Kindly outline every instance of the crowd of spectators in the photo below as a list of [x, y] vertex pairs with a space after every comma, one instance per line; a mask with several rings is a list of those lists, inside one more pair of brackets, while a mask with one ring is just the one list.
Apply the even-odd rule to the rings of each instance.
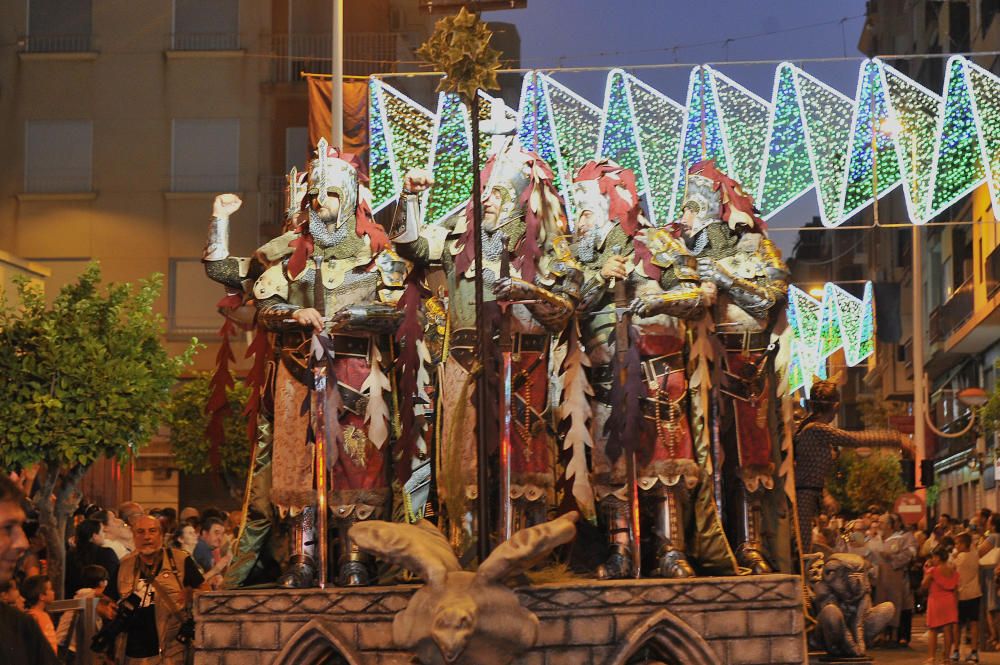
[[[48, 552], [36, 522], [31, 519], [32, 510], [19, 485], [0, 474], [0, 663], [74, 663], [80, 648], [77, 637], [85, 612], [51, 607], [57, 597], [80, 600], [97, 599], [96, 621], [88, 633], [99, 633], [104, 626], [112, 637], [108, 651], [93, 661], [143, 665], [183, 663], [192, 632], [190, 606], [194, 590], [219, 588], [232, 554], [237, 519], [220, 510], [186, 508], [179, 514], [172, 508], [146, 510], [136, 502], [127, 502], [114, 509], [83, 503], [75, 513], [66, 543], [64, 586], [58, 595], [54, 578], [49, 577]], [[121, 627], [120, 635], [114, 637], [116, 625]]]
[[913, 614], [925, 613], [928, 632], [928, 663], [935, 662], [939, 632], [945, 661], [979, 662], [979, 651], [1000, 651], [1000, 597], [997, 592], [1000, 581], [1000, 516], [985, 508], [968, 519], [958, 519], [942, 513], [932, 527], [926, 528], [924, 522], [908, 527], [897, 514], [873, 508], [852, 520], [821, 514], [815, 521], [812, 534], [813, 550], [828, 555], [837, 552], [855, 553], [870, 562], [874, 605], [888, 600], [895, 604], [895, 612], [884, 634], [877, 636], [874, 646], [885, 648], [907, 647], [911, 641]]

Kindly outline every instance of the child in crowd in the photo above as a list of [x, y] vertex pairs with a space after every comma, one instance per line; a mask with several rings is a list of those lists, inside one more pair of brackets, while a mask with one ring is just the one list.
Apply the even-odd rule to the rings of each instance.
[[[972, 536], [968, 531], [955, 536], [955, 551], [953, 562], [959, 574], [958, 601], [958, 629], [956, 637], [960, 637], [962, 629], [968, 627], [972, 649], [966, 662], [978, 662], [979, 627], [978, 622], [982, 592], [980, 587], [979, 570], [979, 557], [977, 551], [972, 548]], [[959, 648], [960, 640], [956, 640], [952, 660], [956, 662], [959, 658]]]
[[53, 653], [57, 653], [57, 642], [55, 629], [52, 621], [46, 609], [49, 604], [55, 601], [55, 594], [53, 586], [47, 576], [37, 575], [26, 578], [22, 583], [20, 590], [25, 602], [26, 612], [35, 620], [52, 649]]
[[15, 579], [11, 578], [4, 588], [0, 585], [0, 602], [11, 606], [21, 611], [25, 611], [24, 599], [21, 595]]
[[[102, 565], [88, 565], [81, 568], [81, 586], [74, 595], [74, 599], [83, 599], [103, 596], [104, 591], [108, 585], [108, 572]], [[56, 633], [57, 644], [64, 652], [68, 651], [70, 655], [77, 652], [76, 626], [81, 616], [78, 611], [65, 611], [60, 618]], [[107, 612], [110, 608], [110, 599], [108, 602], [98, 606], [98, 613], [97, 624], [93, 627], [95, 631], [101, 626], [101, 615], [110, 618], [114, 615]]]
[[945, 657], [952, 652], [953, 645], [957, 645], [957, 635], [958, 607], [957, 590], [959, 583], [959, 573], [949, 561], [948, 550], [943, 547], [937, 547], [931, 554], [926, 564], [921, 588], [928, 592], [926, 621], [928, 630], [928, 659], [924, 662], [929, 665], [934, 664], [937, 641], [937, 633], [939, 629], [943, 632]]

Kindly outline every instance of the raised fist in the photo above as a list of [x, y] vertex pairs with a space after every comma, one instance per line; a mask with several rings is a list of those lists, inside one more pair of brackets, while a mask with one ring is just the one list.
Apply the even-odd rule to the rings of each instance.
[[414, 194], [426, 190], [434, 185], [434, 178], [429, 170], [417, 168], [412, 168], [406, 172], [404, 176], [403, 185], [404, 190]]
[[216, 196], [213, 203], [213, 216], [223, 218], [229, 217], [241, 207], [243, 201], [235, 194], [227, 193]]
[[612, 255], [607, 260], [601, 269], [600, 275], [606, 279], [622, 279], [626, 278], [627, 274], [626, 266], [628, 261], [626, 257], [619, 255]]

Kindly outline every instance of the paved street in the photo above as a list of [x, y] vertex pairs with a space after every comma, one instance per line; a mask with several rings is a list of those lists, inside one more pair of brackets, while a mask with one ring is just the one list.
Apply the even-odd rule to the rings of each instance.
[[[927, 657], [927, 646], [926, 631], [923, 615], [914, 616], [913, 639], [909, 649], [876, 649], [871, 651], [875, 663], [888, 665], [919, 664], [924, 662]], [[980, 652], [980, 663], [995, 665], [1000, 665], [1000, 652]], [[969, 654], [969, 646], [963, 646], [961, 652], [963, 660]], [[940, 637], [938, 643], [938, 662], [942, 662], [941, 657]]]

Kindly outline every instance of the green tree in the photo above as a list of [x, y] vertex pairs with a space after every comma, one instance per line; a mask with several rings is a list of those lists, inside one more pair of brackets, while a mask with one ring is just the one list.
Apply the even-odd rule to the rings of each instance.
[[853, 449], [842, 449], [836, 461], [834, 470], [826, 485], [827, 490], [840, 505], [845, 512], [856, 514], [863, 513], [870, 505], [878, 505], [882, 510], [890, 509], [898, 497], [907, 491], [900, 475], [899, 453], [878, 450], [863, 456]]
[[[205, 433], [210, 418], [204, 411], [211, 392], [210, 373], [198, 373], [190, 380], [183, 382], [172, 395], [167, 422], [171, 430], [171, 441], [176, 463], [181, 470], [191, 473], [205, 473], [211, 469], [210, 456], [210, 443]], [[224, 418], [224, 429], [225, 437], [219, 450], [219, 469], [231, 494], [238, 497], [243, 489], [251, 458], [251, 445], [248, 441], [246, 431], [246, 419], [241, 415], [250, 395], [250, 390], [242, 381], [236, 381], [233, 387], [227, 390], [229, 412]]]
[[40, 288], [20, 279], [15, 286], [21, 307], [8, 307], [5, 293], [0, 299], [0, 396], [0, 469], [19, 470], [38, 466], [40, 481], [33, 495], [47, 547], [50, 575], [58, 594], [63, 594], [66, 523], [79, 500], [79, 483], [88, 468], [101, 456], [124, 461], [150, 440], [166, 414], [171, 389], [197, 349], [197, 339], [179, 356], [171, 357], [161, 343], [162, 318], [152, 310], [163, 280], [159, 274], [134, 284], [110, 284], [102, 289], [100, 266], [92, 262], [75, 283], [64, 286], [49, 307]]

